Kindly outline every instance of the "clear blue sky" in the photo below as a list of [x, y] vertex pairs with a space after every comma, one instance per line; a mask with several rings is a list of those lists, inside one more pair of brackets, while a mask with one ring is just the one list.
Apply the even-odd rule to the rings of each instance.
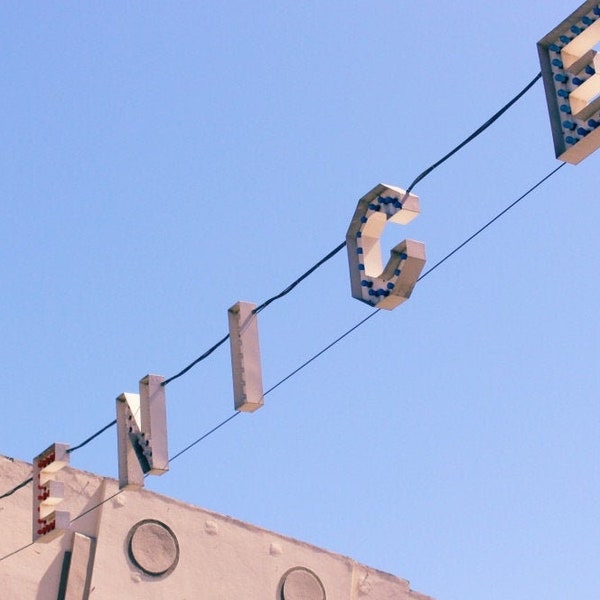
[[[563, 0], [334, 2], [123, 2], [57, 3], [5, 2], [0, 9], [1, 265], [1, 453], [27, 461], [55, 440], [75, 445], [115, 417], [114, 399], [149, 372], [171, 376], [227, 333], [227, 308], [240, 299], [259, 303], [274, 295], [343, 240], [358, 199], [380, 181], [405, 188], [415, 176], [466, 137], [539, 72], [536, 42], [580, 4]], [[410, 580], [413, 588], [442, 600], [595, 598], [600, 587], [599, 369], [598, 274], [600, 254], [599, 152], [574, 168], [570, 164], [419, 285], [409, 301], [392, 312], [383, 311], [267, 397], [263, 410], [239, 417], [174, 462], [167, 476], [147, 479], [147, 488], [322, 546]], [[387, 227], [388, 245], [409, 237], [426, 243], [429, 267], [557, 166], [541, 82], [499, 121], [415, 188], [423, 213], [407, 227]], [[262, 312], [259, 320], [266, 389], [370, 313], [371, 308], [351, 298], [345, 253], [340, 253], [286, 297]], [[233, 412], [229, 350], [226, 346], [167, 388], [170, 446], [173, 454]], [[117, 476], [115, 429], [71, 456], [76, 468]]]

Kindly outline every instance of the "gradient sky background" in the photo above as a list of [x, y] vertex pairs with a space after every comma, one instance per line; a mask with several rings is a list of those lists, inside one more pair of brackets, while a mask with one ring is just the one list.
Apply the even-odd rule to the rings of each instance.
[[[0, 10], [2, 217], [0, 221], [2, 362], [0, 453], [29, 461], [55, 440], [76, 445], [115, 417], [115, 396], [133, 391], [147, 372], [172, 376], [227, 333], [227, 309], [239, 299], [263, 303], [342, 242], [358, 199], [380, 181], [402, 187], [462, 140], [533, 79], [539, 70], [536, 43], [580, 4], [563, 0], [331, 2], [4, 2]], [[599, 152], [577, 166], [567, 165], [486, 232], [417, 285], [412, 299], [392, 312], [382, 311], [268, 396], [264, 409], [235, 419], [172, 463], [169, 474], [145, 480], [149, 489], [322, 546], [410, 580], [413, 588], [441, 600], [558, 600], [597, 597], [600, 586], [599, 368], [598, 275], [600, 256]], [[430, 267], [557, 166], [542, 85], [540, 81], [502, 119], [416, 187], [423, 213], [407, 227], [387, 226], [384, 241], [388, 247], [407, 237], [425, 242]], [[371, 308], [351, 298], [344, 250], [291, 293], [262, 312], [259, 319], [265, 388], [269, 388], [370, 313]], [[170, 450], [173, 454], [234, 412], [228, 345], [167, 388]], [[72, 455], [73, 466], [113, 477], [117, 475], [115, 428]]]

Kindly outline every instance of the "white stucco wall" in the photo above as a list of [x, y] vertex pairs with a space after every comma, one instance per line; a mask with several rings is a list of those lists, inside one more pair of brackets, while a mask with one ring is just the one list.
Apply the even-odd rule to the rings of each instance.
[[[56, 477], [65, 483], [65, 499], [59, 507], [70, 512], [72, 530], [48, 543], [31, 544], [32, 484], [0, 501], [0, 558], [20, 548], [24, 549], [0, 562], [0, 597], [4, 600], [58, 600], [65, 553], [72, 553], [67, 579], [62, 577], [63, 597], [69, 600], [110, 600], [114, 599], [143, 600], [427, 600], [426, 596], [411, 591], [407, 581], [362, 565], [350, 559], [239, 521], [144, 490], [127, 490], [111, 498], [119, 489], [116, 481], [67, 467]], [[5, 492], [31, 475], [31, 464], [0, 457], [0, 493]], [[80, 519], [76, 516], [104, 501], [102, 505]], [[159, 576], [145, 573], [162, 571], [170, 567], [171, 571]]]

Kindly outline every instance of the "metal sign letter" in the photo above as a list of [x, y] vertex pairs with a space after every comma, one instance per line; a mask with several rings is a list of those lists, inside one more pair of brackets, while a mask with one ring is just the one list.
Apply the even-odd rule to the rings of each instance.
[[53, 509], [64, 497], [64, 484], [53, 479], [53, 475], [69, 463], [68, 444], [54, 443], [33, 460], [33, 542], [42, 542], [46, 543], [61, 535], [70, 528], [70, 513], [66, 511], [57, 511]]
[[551, 124], [556, 157], [565, 162], [576, 164], [580, 162], [600, 146], [600, 54], [593, 49], [600, 41], [600, 6], [597, 1], [588, 0], [541, 40], [537, 44]]
[[425, 263], [425, 244], [412, 240], [404, 240], [391, 250], [391, 256], [384, 269], [382, 262], [380, 238], [387, 221], [406, 225], [420, 213], [419, 198], [399, 188], [381, 184], [379, 184], [359, 200], [346, 235], [352, 297], [379, 308], [391, 310], [409, 298]]
[[168, 471], [168, 455], [165, 388], [162, 384], [164, 377], [157, 375], [148, 375], [139, 382], [140, 394], [123, 393], [116, 400], [119, 468], [119, 488], [141, 488], [144, 484], [144, 474], [161, 475]]
[[257, 308], [255, 304], [240, 301], [228, 310], [230, 347], [234, 392], [234, 405], [236, 410], [246, 412], [252, 412], [264, 405], [261, 361], [259, 343], [257, 316], [253, 311]]

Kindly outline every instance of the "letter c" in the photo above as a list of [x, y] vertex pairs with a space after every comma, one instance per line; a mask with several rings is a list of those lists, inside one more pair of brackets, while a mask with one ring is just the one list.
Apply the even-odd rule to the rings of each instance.
[[346, 235], [352, 297], [382, 309], [391, 310], [409, 298], [426, 261], [424, 244], [413, 240], [405, 240], [396, 245], [390, 252], [391, 256], [384, 269], [382, 263], [380, 237], [388, 221], [400, 224], [407, 224], [420, 213], [419, 198], [399, 188], [382, 184], [378, 185], [360, 199]]

